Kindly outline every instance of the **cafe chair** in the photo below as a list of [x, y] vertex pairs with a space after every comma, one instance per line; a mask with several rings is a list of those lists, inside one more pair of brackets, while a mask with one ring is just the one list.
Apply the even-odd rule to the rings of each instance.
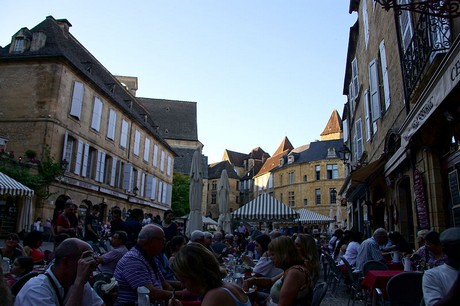
[[329, 285], [327, 286], [331, 288], [332, 295], [335, 292], [337, 285], [340, 281], [342, 277], [342, 273], [338, 268], [334, 260], [331, 255], [330, 255], [323, 251], [323, 255], [327, 261], [328, 265], [328, 277], [327, 284]]
[[419, 272], [404, 272], [394, 276], [388, 281], [387, 288], [387, 300], [385, 300], [382, 294], [381, 290], [376, 290], [375, 294], [377, 299], [381, 301], [381, 305], [400, 306], [419, 306], [421, 301], [423, 297], [422, 282], [423, 274]]
[[325, 282], [318, 282], [315, 286], [313, 292], [313, 296], [311, 306], [319, 306], [324, 298], [326, 294], [328, 287], [327, 283]]
[[16, 296], [25, 284], [26, 283], [32, 278], [37, 276], [40, 274], [37, 272], [33, 271], [26, 274], [17, 280], [16, 283], [14, 283], [10, 289], [11, 293], [14, 295], [12, 296]]
[[365, 276], [369, 270], [389, 270], [388, 266], [384, 263], [380, 261], [374, 260], [370, 260], [366, 262], [363, 267], [363, 276]]
[[341, 257], [341, 259], [347, 269], [346, 278], [345, 277], [347, 287], [349, 292], [349, 297], [347, 305], [349, 305], [351, 300], [353, 300], [352, 306], [353, 305], [354, 305], [356, 299], [362, 300], [363, 299], [363, 295], [361, 293], [361, 288], [360, 284], [361, 280], [360, 276], [361, 274], [353, 271], [353, 268], [346, 259], [347, 258]]

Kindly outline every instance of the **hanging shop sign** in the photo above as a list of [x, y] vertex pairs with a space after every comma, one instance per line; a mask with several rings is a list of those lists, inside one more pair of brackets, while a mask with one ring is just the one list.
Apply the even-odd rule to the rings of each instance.
[[417, 212], [417, 216], [419, 229], [428, 229], [430, 228], [428, 212], [428, 208], [426, 198], [423, 182], [423, 178], [422, 175], [418, 169], [414, 169], [414, 187], [415, 207]]

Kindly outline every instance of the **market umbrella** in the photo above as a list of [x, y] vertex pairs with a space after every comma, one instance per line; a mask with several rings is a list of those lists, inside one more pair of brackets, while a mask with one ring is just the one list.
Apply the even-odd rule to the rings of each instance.
[[202, 181], [203, 175], [202, 170], [201, 155], [198, 150], [194, 152], [192, 160], [191, 168], [190, 173], [190, 182], [189, 201], [190, 209], [189, 222], [187, 226], [186, 234], [189, 238], [192, 232], [196, 230], [203, 230], [202, 214], [201, 210], [202, 194]]
[[224, 230], [225, 233], [231, 233], [231, 216], [229, 212], [229, 200], [230, 188], [227, 171], [224, 169], [221, 174], [218, 184], [218, 190], [217, 199], [219, 210], [220, 215], [218, 221], [219, 227]]

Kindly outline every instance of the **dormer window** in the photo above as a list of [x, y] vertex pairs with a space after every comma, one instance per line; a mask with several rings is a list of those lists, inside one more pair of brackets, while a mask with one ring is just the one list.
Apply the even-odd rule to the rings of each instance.
[[11, 51], [16, 52], [20, 52], [20, 53], [24, 52], [25, 43], [25, 39], [22, 37], [16, 37], [14, 41], [13, 50]]
[[284, 164], [284, 158], [280, 158], [279, 161], [279, 166], [283, 166]]
[[288, 164], [292, 164], [295, 160], [294, 155], [289, 155], [288, 158]]
[[327, 158], [336, 158], [338, 155], [337, 156], [336, 151], [334, 147], [330, 147], [332, 148], [328, 148]]

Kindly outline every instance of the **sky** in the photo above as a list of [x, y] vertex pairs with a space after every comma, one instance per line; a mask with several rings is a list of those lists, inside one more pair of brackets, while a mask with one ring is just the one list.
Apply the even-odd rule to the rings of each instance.
[[72, 25], [69, 32], [113, 74], [139, 77], [137, 97], [143, 97], [197, 102], [198, 139], [204, 144], [203, 152], [211, 163], [220, 161], [225, 149], [246, 153], [257, 147], [272, 155], [286, 135], [295, 148], [319, 139], [334, 108], [341, 115], [346, 98], [343, 94], [343, 87], [349, 30], [356, 20], [356, 14], [348, 14], [349, 0], [192, 0], [184, 1], [168, 0], [106, 1], [24, 0], [20, 1], [4, 1], [0, 14], [0, 47], [10, 43], [11, 36], [23, 27], [32, 28], [50, 15], [57, 19], [66, 18]]

